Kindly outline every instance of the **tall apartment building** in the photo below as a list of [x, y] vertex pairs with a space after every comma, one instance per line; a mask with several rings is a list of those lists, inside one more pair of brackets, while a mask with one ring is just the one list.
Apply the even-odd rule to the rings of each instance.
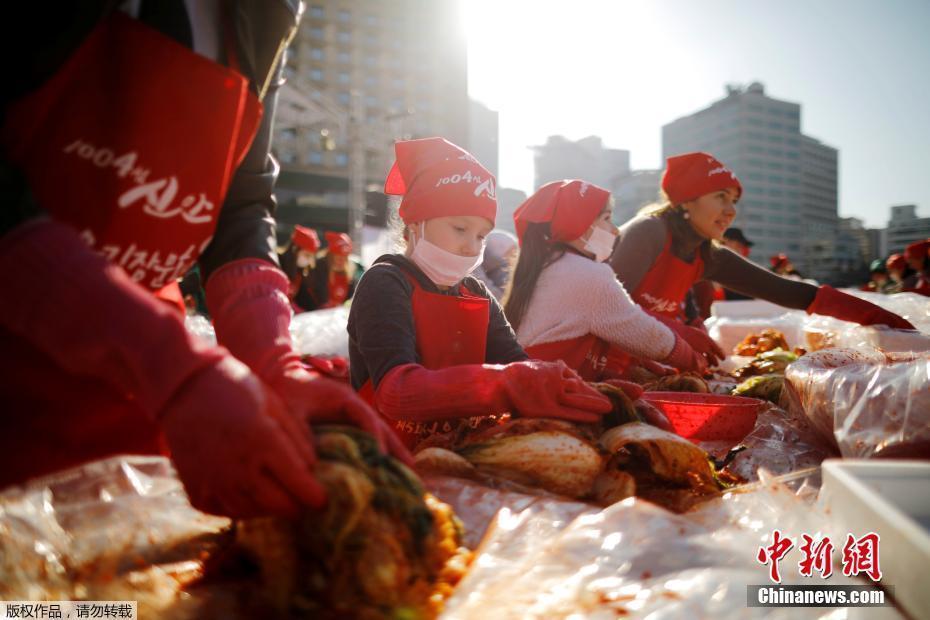
[[486, 168], [496, 177], [499, 177], [498, 165], [499, 161], [499, 113], [474, 100], [469, 100], [469, 139], [463, 146]]
[[916, 213], [916, 205], [900, 205], [892, 206], [890, 210], [890, 217], [886, 231], [887, 239], [887, 253], [901, 253], [907, 245], [915, 241], [930, 238], [930, 218], [919, 218]]
[[517, 189], [497, 186], [497, 193], [498, 207], [495, 227], [516, 234], [513, 218], [514, 211], [527, 199], [527, 193]]
[[[801, 105], [768, 97], [760, 83], [754, 83], [745, 88], [729, 86], [725, 97], [702, 110], [662, 126], [664, 157], [692, 151], [709, 151], [732, 169], [740, 179], [744, 189], [735, 223], [756, 244], [752, 249], [752, 259], [766, 265], [768, 257], [779, 252], [787, 253], [800, 271], [826, 275], [819, 261], [831, 253], [836, 234], [837, 202], [836, 150], [800, 133]], [[819, 231], [816, 235], [804, 232], [808, 220], [816, 220]]]
[[630, 153], [626, 150], [605, 148], [600, 137], [590, 136], [577, 141], [572, 141], [560, 136], [550, 136], [544, 145], [532, 147], [535, 152], [535, 189], [549, 182], [564, 179], [582, 179], [609, 190], [614, 178], [630, 174]]
[[641, 208], [659, 200], [659, 192], [662, 170], [635, 170], [629, 173], [616, 177], [607, 189], [611, 190], [615, 204], [613, 214], [613, 220], [617, 225], [621, 225], [634, 217]]
[[[365, 184], [381, 185], [393, 160], [393, 140], [439, 135], [464, 146], [468, 143], [467, 61], [464, 34], [458, 19], [456, 3], [451, 0], [309, 0], [298, 32], [289, 49], [280, 106], [285, 108], [279, 116], [306, 120], [277, 128], [272, 149], [282, 165], [281, 186], [284, 192], [296, 187], [302, 194], [334, 192], [344, 202], [351, 155], [349, 117], [355, 96], [359, 137], [364, 145]], [[304, 204], [323, 205], [327, 200], [304, 198]]]

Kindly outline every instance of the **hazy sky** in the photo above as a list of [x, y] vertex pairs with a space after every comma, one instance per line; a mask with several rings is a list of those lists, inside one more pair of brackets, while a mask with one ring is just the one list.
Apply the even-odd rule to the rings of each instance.
[[469, 43], [469, 95], [500, 112], [500, 150], [499, 185], [533, 191], [533, 160], [528, 145], [541, 145], [550, 134], [561, 134], [571, 139], [599, 134], [608, 147], [630, 149], [633, 168], [661, 168], [661, 126], [723, 97], [725, 83], [763, 82], [768, 96], [802, 104], [801, 131], [839, 149], [839, 214], [863, 218], [871, 226], [885, 226], [891, 204], [916, 203], [920, 216], [930, 216], [930, 0], [461, 0]]

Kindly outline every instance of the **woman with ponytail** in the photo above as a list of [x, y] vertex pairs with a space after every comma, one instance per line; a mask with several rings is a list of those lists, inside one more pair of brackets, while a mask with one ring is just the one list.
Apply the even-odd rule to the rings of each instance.
[[612, 206], [609, 191], [576, 179], [547, 183], [516, 210], [514, 218], [520, 243], [520, 252], [505, 302], [505, 314], [530, 357], [547, 360], [561, 360], [587, 380], [602, 380], [621, 377], [634, 358], [653, 360], [684, 370], [701, 371], [707, 364], [685, 341], [634, 303], [604, 260], [610, 255], [618, 231], [611, 221]]

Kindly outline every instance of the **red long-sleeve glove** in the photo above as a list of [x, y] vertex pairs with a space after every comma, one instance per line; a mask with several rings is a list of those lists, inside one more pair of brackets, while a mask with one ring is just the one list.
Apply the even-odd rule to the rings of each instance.
[[828, 285], [821, 285], [818, 289], [815, 298], [806, 311], [810, 314], [815, 313], [834, 317], [843, 320], [857, 323], [861, 325], [870, 325], [883, 324], [893, 328], [902, 329], [916, 329], [909, 321], [874, 304], [837, 290]]
[[687, 371], [702, 372], [706, 369], [708, 364], [706, 358], [697, 352], [683, 337], [678, 334], [673, 332], [675, 339], [675, 343], [670, 353], [661, 362], [683, 371]]
[[704, 357], [708, 365], [714, 366], [721, 360], [726, 358], [726, 354], [710, 336], [703, 327], [694, 327], [686, 325], [682, 322], [657, 313], [647, 312], [661, 322], [683, 339], [695, 352]]
[[285, 413], [278, 399], [253, 375], [221, 348], [209, 346], [188, 333], [177, 313], [129, 279], [123, 270], [92, 252], [71, 227], [44, 218], [24, 224], [0, 239], [0, 290], [8, 291], [0, 303], [0, 321], [6, 328], [22, 336], [72, 374], [100, 379], [139, 404], [140, 414], [160, 422], [179, 473], [194, 507], [234, 517], [297, 513], [300, 505], [321, 506], [326, 498], [310, 472], [315, 459], [310, 439]]
[[393, 454], [408, 464], [413, 464], [412, 457], [391, 429], [348, 385], [322, 377], [316, 372], [309, 371], [294, 348], [289, 332], [292, 311], [287, 295], [289, 283], [285, 274], [275, 266], [260, 259], [242, 259], [226, 264], [210, 276], [206, 286], [206, 299], [213, 320], [218, 341], [225, 346], [240, 360], [246, 364], [278, 393], [294, 416], [305, 426], [315, 423], [334, 422], [352, 423], [372, 434], [382, 449]]
[[382, 414], [391, 419], [421, 421], [448, 419], [510, 412], [526, 417], [558, 418], [579, 422], [595, 422], [611, 409], [610, 401], [588, 385], [562, 362], [521, 361], [505, 365], [472, 364], [455, 366], [438, 370], [429, 370], [417, 364], [406, 364], [391, 369], [381, 380], [375, 393], [375, 403]]

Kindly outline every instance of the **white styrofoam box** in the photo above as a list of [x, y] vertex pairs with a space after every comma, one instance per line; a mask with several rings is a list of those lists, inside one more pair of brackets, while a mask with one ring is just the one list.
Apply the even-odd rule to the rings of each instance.
[[930, 461], [898, 461], [829, 459], [823, 463], [823, 482], [820, 494], [820, 500], [839, 525], [858, 537], [872, 531], [880, 535], [879, 554], [883, 577], [881, 583], [893, 586], [896, 601], [914, 618], [930, 618], [930, 590], [927, 586], [927, 569], [930, 565]]
[[786, 308], [767, 301], [755, 299], [750, 300], [716, 301], [711, 305], [711, 314], [713, 317], [730, 318], [743, 318], [774, 317], [786, 313]]

